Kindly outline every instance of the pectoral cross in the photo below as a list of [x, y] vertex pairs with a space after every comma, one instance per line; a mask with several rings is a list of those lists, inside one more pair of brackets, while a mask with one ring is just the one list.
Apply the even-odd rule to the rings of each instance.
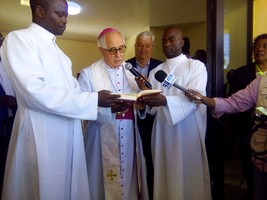
[[111, 168], [111, 171], [110, 169], [106, 175], [112, 182], [113, 180], [115, 179], [113, 178], [117, 176], [116, 172], [114, 172]]

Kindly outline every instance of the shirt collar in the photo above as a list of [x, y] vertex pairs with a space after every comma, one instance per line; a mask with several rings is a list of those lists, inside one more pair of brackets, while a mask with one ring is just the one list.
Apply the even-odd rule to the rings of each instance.
[[167, 57], [166, 62], [166, 63], [170, 65], [174, 64], [178, 64], [177, 63], [182, 61], [188, 58], [183, 54], [181, 54], [178, 56], [173, 58], [169, 58], [169, 60]]
[[41, 26], [35, 23], [32, 23], [29, 28], [30, 29], [34, 31], [39, 33], [40, 34], [45, 38], [51, 41], [55, 42], [56, 38], [56, 36]]
[[[142, 66], [140, 64], [137, 60], [137, 58], [136, 60], [136, 64], [140, 67]], [[150, 59], [147, 64], [146, 64], [144, 68], [148, 66], [149, 66], [150, 62]]]

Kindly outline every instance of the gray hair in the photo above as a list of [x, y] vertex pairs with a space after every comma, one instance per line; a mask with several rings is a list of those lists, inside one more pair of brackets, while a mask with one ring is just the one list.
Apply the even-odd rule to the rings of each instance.
[[153, 32], [149, 31], [144, 31], [140, 33], [139, 33], [136, 38], [136, 42], [140, 39], [151, 39], [153, 44], [154, 44], [155, 36]]
[[[102, 35], [100, 38], [99, 37], [97, 41], [98, 47], [107, 48], [105, 39], [107, 34]], [[123, 40], [124, 45], [125, 43], [125, 39], [123, 34], [118, 31], [115, 32], [118, 32], [120, 34]]]
[[98, 39], [97, 41], [98, 47], [107, 48], [106, 46], [105, 39], [106, 34], [101, 37], [99, 38]]

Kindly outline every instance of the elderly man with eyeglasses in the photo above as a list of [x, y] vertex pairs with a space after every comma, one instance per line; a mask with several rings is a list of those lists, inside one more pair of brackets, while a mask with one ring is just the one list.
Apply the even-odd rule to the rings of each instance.
[[[146, 171], [141, 142], [136, 122], [136, 113], [132, 102], [122, 100], [121, 103], [115, 105], [110, 108], [99, 108], [97, 120], [88, 121], [85, 131], [85, 144], [89, 183], [91, 194], [91, 199], [122, 199], [127, 200], [148, 199], [148, 194], [146, 182]], [[99, 35], [97, 43], [103, 57], [80, 72], [79, 81], [81, 90], [84, 91], [96, 92], [103, 89], [111, 91], [118, 94], [127, 93], [137, 93], [139, 90], [134, 77], [129, 71], [125, 69], [125, 63], [123, 59], [126, 48], [124, 36], [117, 30], [113, 28], [105, 28]]]

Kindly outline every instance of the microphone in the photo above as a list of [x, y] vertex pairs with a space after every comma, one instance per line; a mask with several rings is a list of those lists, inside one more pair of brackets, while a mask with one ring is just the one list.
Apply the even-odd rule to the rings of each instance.
[[142, 77], [145, 81], [145, 86], [150, 89], [152, 88], [152, 86], [141, 73], [138, 72], [130, 63], [126, 63], [125, 68], [131, 72], [134, 76], [138, 77]]
[[[167, 75], [163, 70], [158, 70], [155, 74], [155, 79], [161, 83], [163, 83], [163, 87], [167, 87], [169, 90], [171, 86], [173, 86], [187, 94], [193, 95], [192, 94], [192, 93], [188, 91], [188, 90], [181, 86], [176, 83], [175, 82], [177, 78], [176, 76], [175, 78], [175, 76], [171, 74]], [[195, 95], [195, 98], [201, 101], [201, 98]]]

